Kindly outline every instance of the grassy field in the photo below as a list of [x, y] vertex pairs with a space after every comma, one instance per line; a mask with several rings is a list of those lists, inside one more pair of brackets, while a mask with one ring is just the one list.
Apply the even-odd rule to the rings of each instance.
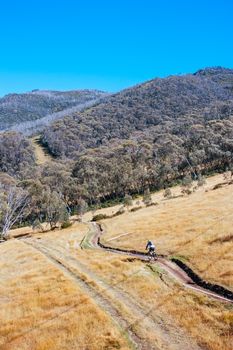
[[[88, 221], [94, 213], [87, 213], [83, 218], [83, 223], [74, 222], [73, 226], [66, 229], [43, 233], [35, 233], [23, 242], [14, 239], [0, 246], [0, 269], [1, 273], [0, 300], [0, 350], [17, 349], [43, 350], [66, 349], [85, 350], [106, 349], [130, 349], [130, 343], [123, 331], [143, 349], [190, 350], [231, 350], [233, 339], [233, 306], [215, 300], [185, 288], [155, 264], [151, 265], [126, 256], [121, 256], [98, 249], [81, 249], [80, 242], [91, 234], [92, 229]], [[101, 239], [109, 245], [144, 250], [147, 239], [153, 239], [157, 247], [159, 253], [171, 256], [179, 256], [204, 278], [232, 288], [232, 229], [233, 217], [232, 184], [212, 191], [213, 186], [223, 181], [223, 177], [219, 175], [208, 179], [206, 186], [189, 196], [165, 200], [162, 192], [153, 193], [153, 199], [158, 205], [140, 209], [135, 212], [129, 212], [111, 219], [103, 220], [105, 231]], [[119, 205], [111, 208], [101, 209], [98, 213], [112, 214], [118, 210]], [[28, 232], [29, 228], [11, 231], [12, 238], [19, 233]], [[171, 189], [175, 196], [180, 195], [180, 187]], [[92, 294], [87, 293], [91, 288]]]
[[76, 274], [81, 276], [108, 300], [109, 304], [114, 304], [117, 308], [119, 313], [122, 313], [135, 332], [147, 343], [148, 349], [152, 349], [155, 344], [160, 349], [183, 350], [192, 349], [231, 350], [233, 319], [233, 307], [188, 290], [184, 288], [171, 278], [166, 272], [159, 268], [133, 259], [100, 250], [90, 249], [80, 249], [77, 244], [82, 241], [83, 235], [77, 232], [73, 232], [70, 228], [59, 232], [41, 234], [29, 240], [39, 247], [44, 246], [51, 255], [59, 259], [66, 266], [72, 269]]
[[[0, 276], [1, 280], [0, 291], [0, 350], [36, 350], [75, 349], [129, 349], [129, 345], [109, 316], [88, 297], [73, 280], [66, 276], [43, 256], [32, 248], [19, 241], [12, 240], [0, 246]], [[92, 328], [94, 332], [90, 332]]]
[[[221, 181], [220, 175], [210, 180], [205, 188], [201, 189], [189, 196], [167, 200], [158, 199], [161, 194], [157, 194], [157, 201], [159, 205], [141, 209], [133, 213], [129, 212], [117, 217], [102, 222], [106, 232], [103, 238], [103, 242], [116, 246], [141, 250], [145, 250], [145, 246], [148, 239], [153, 240], [157, 248], [158, 253], [170, 256], [178, 256], [182, 258], [196, 271], [205, 279], [233, 288], [233, 233], [232, 229], [233, 219], [233, 185], [228, 185], [216, 190], [210, 190], [216, 182], [216, 180]], [[175, 191], [179, 193], [179, 187]]]

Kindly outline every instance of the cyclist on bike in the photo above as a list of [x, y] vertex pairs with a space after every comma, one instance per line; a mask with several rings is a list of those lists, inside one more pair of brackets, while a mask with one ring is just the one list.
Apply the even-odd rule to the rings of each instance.
[[148, 253], [152, 255], [153, 254], [155, 254], [155, 246], [152, 241], [148, 240], [146, 247], [146, 250], [148, 250]]

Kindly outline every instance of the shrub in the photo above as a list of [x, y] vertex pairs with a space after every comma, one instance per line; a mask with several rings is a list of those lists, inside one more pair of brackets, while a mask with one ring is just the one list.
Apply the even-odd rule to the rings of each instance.
[[106, 219], [109, 217], [105, 214], [98, 214], [94, 216], [93, 217], [92, 221], [97, 221], [105, 219]]
[[112, 217], [118, 216], [124, 214], [125, 212], [124, 207], [121, 207], [118, 211], [111, 216]]
[[150, 204], [151, 204], [152, 200], [149, 188], [145, 190], [143, 196], [143, 201], [146, 206]]
[[159, 205], [158, 204], [157, 202], [153, 202], [148, 204], [147, 203], [146, 207], [155, 206]]
[[198, 177], [197, 186], [200, 187], [206, 184], [206, 182], [205, 178], [200, 175]]
[[172, 197], [172, 193], [170, 189], [171, 188], [166, 188], [163, 194], [164, 198], [170, 199]]
[[142, 208], [141, 206], [137, 206], [139, 207], [135, 207], [130, 210], [130, 212], [134, 212]]
[[64, 221], [63, 223], [62, 221], [61, 228], [62, 229], [64, 229], [69, 227], [73, 225], [72, 224], [70, 221]]
[[132, 196], [128, 194], [126, 194], [124, 198], [124, 204], [128, 209], [128, 207], [133, 205], [133, 203]]

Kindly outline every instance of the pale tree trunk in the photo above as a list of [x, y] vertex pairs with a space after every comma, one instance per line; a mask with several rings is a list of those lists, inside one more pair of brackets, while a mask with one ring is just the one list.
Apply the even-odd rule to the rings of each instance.
[[29, 202], [27, 192], [26, 194], [23, 190], [16, 188], [18, 187], [10, 187], [4, 197], [4, 204], [3, 202], [1, 206], [0, 204], [1, 226], [1, 232], [0, 237], [3, 239], [7, 239], [9, 231], [13, 225], [19, 221], [24, 216], [26, 208]]

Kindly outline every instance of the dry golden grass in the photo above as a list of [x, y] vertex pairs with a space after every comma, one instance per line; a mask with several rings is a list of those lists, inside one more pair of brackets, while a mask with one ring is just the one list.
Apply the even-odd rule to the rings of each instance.
[[79, 259], [85, 260], [89, 267], [101, 276], [102, 276], [111, 284], [117, 285], [121, 289], [125, 291], [130, 295], [132, 299], [145, 309], [145, 313], [150, 309], [149, 316], [158, 321], [162, 321], [167, 329], [173, 328], [173, 332], [177, 332], [177, 328], [181, 327], [185, 333], [195, 340], [206, 349], [217, 350], [231, 350], [233, 339], [233, 307], [212, 300], [207, 297], [188, 290], [179, 285], [165, 272], [155, 266], [153, 273], [147, 265], [136, 261], [130, 261], [125, 257], [119, 257], [110, 253], [105, 256], [99, 252], [87, 258], [79, 255]]
[[12, 349], [19, 350], [90, 349], [130, 349], [126, 341], [109, 317], [88, 297], [82, 291], [75, 283], [61, 272], [42, 255], [21, 242], [12, 240], [0, 246], [0, 273], [1, 277], [0, 296], [0, 350]]
[[[206, 184], [202, 187], [204, 188], [198, 190], [198, 192], [208, 190], [212, 188], [217, 184], [223, 182], [223, 175], [214, 175], [216, 176], [209, 177]], [[108, 216], [110, 216], [118, 211], [122, 206], [122, 204], [119, 204], [114, 206], [106, 208], [99, 209], [95, 211], [94, 215], [100, 214], [104, 214]], [[162, 190], [154, 193], [152, 193], [151, 198], [152, 196], [152, 201], [156, 203], [159, 203], [164, 200], [163, 193], [165, 192]], [[178, 185], [171, 188], [172, 194], [173, 196], [177, 196], [181, 194], [181, 189], [179, 185]], [[93, 216], [93, 212], [89, 211], [83, 215], [83, 222], [87, 222], [91, 220]], [[137, 199], [133, 200], [133, 207], [137, 206], [136, 202], [139, 202], [139, 206], [144, 206], [144, 204], [140, 195]], [[194, 187], [196, 185], [195, 181], [194, 183]]]
[[[232, 306], [227, 305], [213, 300], [207, 297], [184, 288], [175, 282], [168, 274], [154, 265], [154, 273], [145, 263], [112, 253], [99, 250], [90, 249], [86, 250], [76, 249], [66, 244], [70, 239], [70, 235], [64, 231], [60, 231], [60, 236], [53, 239], [53, 233], [44, 235], [40, 241], [51, 249], [51, 252], [56, 249], [60, 252], [60, 256], [68, 255], [84, 265], [91, 273], [85, 272], [86, 276], [90, 283], [97, 284], [97, 280], [92, 275], [93, 271], [99, 279], [104, 281], [110, 286], [120, 291], [124, 291], [134, 303], [144, 309], [144, 318], [150, 318], [162, 326], [169, 336], [171, 344], [171, 349], [176, 348], [172, 346], [173, 336], [178, 335], [181, 329], [184, 337], [190, 340], [191, 343], [196, 341], [202, 348], [213, 350], [231, 350], [232, 341], [233, 317]], [[143, 323], [143, 319], [136, 320], [131, 318], [132, 326], [136, 328], [137, 332], [146, 335], [148, 344], [152, 344], [156, 335], [157, 342], [162, 344], [158, 330], [154, 329], [152, 333], [146, 330]], [[69, 260], [64, 258], [64, 262], [69, 266]], [[187, 348], [179, 347], [186, 350], [190, 348], [187, 342]], [[109, 290], [107, 290], [103, 294], [108, 294]], [[119, 297], [115, 302], [116, 303], [120, 301]], [[125, 312], [129, 311], [126, 306]], [[149, 210], [152, 208], [148, 208], [144, 210]]]
[[[46, 235], [47, 233], [51, 234], [50, 227], [48, 223], [44, 223], [41, 225], [44, 231], [42, 233], [40, 228], [36, 228], [34, 231], [31, 226], [27, 226], [15, 229], [10, 230], [9, 233], [10, 238], [13, 238], [23, 236], [28, 234], [29, 235]], [[82, 239], [84, 235], [88, 232], [88, 228], [86, 224], [77, 221], [77, 216], [72, 216], [74, 217], [71, 217], [72, 226], [68, 227], [62, 231], [66, 233], [75, 232], [75, 233], [79, 232], [80, 234], [79, 238]], [[59, 226], [55, 231], [54, 229], [55, 236], [55, 238], [57, 234], [59, 237], [60, 228], [59, 230]]]
[[[164, 336], [168, 341], [167, 349], [187, 350], [191, 348], [190, 344], [198, 344], [202, 349], [215, 350], [231, 350], [233, 341], [233, 309], [231, 305], [224, 304], [187, 289], [178, 284], [164, 271], [154, 265], [151, 269], [147, 264], [111, 253], [93, 249], [81, 250], [79, 244], [90, 228], [85, 224], [75, 223], [72, 227], [63, 230], [33, 235], [32, 242], [44, 245], [54, 254], [58, 254], [65, 266], [81, 276], [104, 295], [120, 309], [120, 303], [124, 304], [124, 300], [111, 298], [111, 289], [126, 293], [134, 305], [143, 309], [142, 318], [134, 315], [133, 311], [126, 304], [122, 306], [122, 311], [140, 336], [146, 336], [149, 349], [154, 340], [159, 347], [164, 348]], [[106, 315], [68, 279], [45, 259], [28, 247], [23, 249], [19, 242], [10, 241], [2, 245], [6, 251], [0, 255], [0, 269], [4, 283], [0, 288], [0, 304], [4, 305], [0, 310], [0, 339], [6, 340], [51, 317], [80, 299], [82, 303], [72, 311], [41, 326], [31, 333], [17, 339], [4, 349], [34, 349], [38, 350], [59, 349], [80, 349], [80, 343], [90, 345], [81, 349], [95, 349], [128, 348], [122, 337]], [[109, 220], [103, 220], [106, 231], [101, 240], [116, 246], [144, 250], [147, 238], [153, 239], [160, 253], [183, 256], [191, 267], [206, 279], [232, 287], [232, 237], [233, 207], [232, 195], [233, 185], [213, 191], [204, 192], [223, 180], [221, 175], [208, 179], [207, 186], [188, 197], [164, 200], [162, 192], [155, 193], [152, 198], [160, 205], [141, 209], [133, 213], [127, 213]], [[119, 206], [98, 211], [108, 215], [118, 210]], [[188, 343], [175, 347], [174, 341], [185, 338]], [[155, 323], [153, 331], [146, 327], [148, 319]], [[94, 339], [101, 340], [103, 346], [89, 343]], [[106, 290], [101, 289], [101, 280], [110, 288]], [[176, 187], [172, 190], [175, 195], [180, 194], [180, 188]], [[84, 221], [90, 220], [92, 213], [87, 213], [84, 217]], [[92, 333], [88, 332], [88, 328], [92, 327]], [[83, 272], [80, 264], [86, 267]], [[116, 237], [127, 232], [127, 235]], [[16, 260], [18, 269], [15, 269]]]
[[[233, 232], [232, 228], [233, 220], [233, 185], [229, 185], [222, 188], [205, 192], [203, 189], [186, 197], [160, 201], [159, 205], [145, 208], [133, 213], [126, 213], [112, 219], [104, 220], [102, 223], [106, 230], [103, 240], [113, 246], [117, 246], [141, 250], [145, 250], [147, 239], [153, 240], [157, 248], [158, 253], [168, 255], [177, 255], [185, 258], [188, 264], [205, 279], [222, 284], [229, 287], [233, 287]], [[214, 178], [209, 180], [212, 187]]]

